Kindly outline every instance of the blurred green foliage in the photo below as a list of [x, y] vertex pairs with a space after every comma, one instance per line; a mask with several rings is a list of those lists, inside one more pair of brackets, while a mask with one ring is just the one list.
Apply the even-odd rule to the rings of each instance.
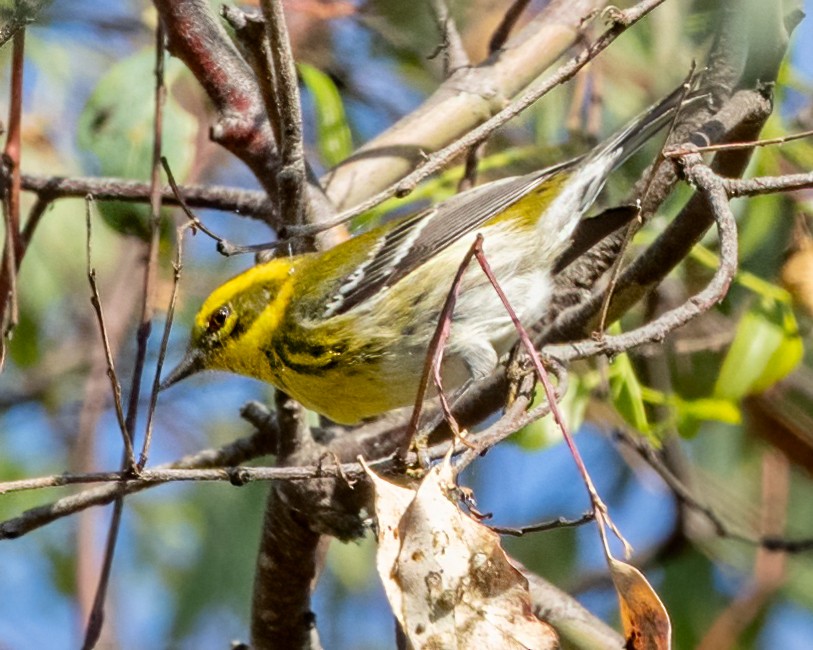
[[[113, 64], [100, 80], [87, 102], [77, 124], [77, 142], [81, 150], [93, 155], [95, 160], [92, 166], [99, 175], [149, 181], [153, 162], [155, 107], [156, 60], [154, 48], [147, 47]], [[182, 107], [170, 91], [163, 106], [162, 153], [170, 162], [174, 174], [179, 178], [186, 177], [195, 158], [195, 141], [199, 127], [194, 117]], [[106, 222], [117, 232], [148, 239], [150, 231], [148, 206], [125, 202], [108, 201], [100, 204], [99, 209]], [[164, 83], [170, 90], [187, 71], [178, 59], [166, 58], [163, 74]]]

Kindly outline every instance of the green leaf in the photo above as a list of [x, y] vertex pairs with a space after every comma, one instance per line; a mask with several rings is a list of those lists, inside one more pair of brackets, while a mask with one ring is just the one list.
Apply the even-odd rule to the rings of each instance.
[[[144, 180], [150, 179], [154, 131], [155, 57], [153, 48], [146, 48], [112, 66], [94, 90], [80, 116], [77, 128], [78, 145], [96, 159], [101, 175]], [[163, 111], [162, 152], [169, 160], [176, 178], [184, 178], [195, 158], [195, 146], [198, 128], [195, 118], [181, 107], [168, 92]], [[149, 232], [149, 207], [122, 202], [101, 202], [98, 207], [106, 222], [118, 232], [146, 237]], [[184, 71], [183, 63], [175, 59], [167, 59], [164, 73], [164, 83], [169, 89]]]
[[726, 355], [714, 389], [714, 397], [732, 400], [738, 400], [749, 394], [762, 392], [792, 372], [802, 359], [804, 348], [795, 317], [789, 305], [783, 301], [763, 300], [745, 314], [738, 324], [734, 339]]
[[735, 425], [740, 424], [742, 420], [742, 413], [736, 403], [727, 399], [703, 398], [691, 400], [684, 400], [674, 395], [674, 405], [678, 431], [682, 437], [691, 437], [696, 434], [701, 423], [711, 421], [715, 421]]
[[9, 346], [10, 357], [15, 364], [23, 368], [32, 367], [41, 360], [40, 339], [41, 334], [39, 321], [29, 309], [20, 308], [18, 322]]
[[675, 393], [665, 393], [646, 386], [641, 386], [642, 398], [647, 404], [668, 407], [669, 411], [669, 423], [684, 437], [692, 437], [697, 431], [700, 424], [709, 421], [715, 421], [730, 424], [740, 424], [742, 417], [741, 412], [737, 404], [728, 399], [714, 398], [685, 399]]
[[339, 92], [331, 78], [326, 74], [314, 67], [300, 62], [298, 66], [299, 73], [305, 85], [313, 97], [316, 112], [317, 142], [323, 161], [329, 166], [334, 166], [349, 156], [353, 149], [352, 137], [347, 121], [342, 100]]
[[648, 436], [652, 436], [653, 432], [647, 417], [642, 392], [642, 388], [628, 355], [624, 353], [616, 356], [611, 365], [609, 380], [612, 400], [614, 405], [623, 419], [636, 430]]

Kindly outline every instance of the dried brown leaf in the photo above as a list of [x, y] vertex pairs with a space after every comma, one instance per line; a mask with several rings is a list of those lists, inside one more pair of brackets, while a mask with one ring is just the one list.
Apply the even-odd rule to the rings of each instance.
[[454, 485], [451, 467], [447, 460], [429, 472], [416, 491], [394, 485], [370, 474], [376, 488], [376, 509], [379, 525], [378, 569], [391, 605], [412, 648], [557, 648], [558, 644], [555, 632], [533, 615], [527, 580], [510, 563], [501, 547], [498, 535], [462, 512], [447, 493]]
[[640, 571], [627, 563], [608, 557], [609, 566], [620, 604], [620, 614], [627, 643], [625, 647], [631, 650], [669, 650], [671, 646], [671, 624], [667, 611], [657, 594]]

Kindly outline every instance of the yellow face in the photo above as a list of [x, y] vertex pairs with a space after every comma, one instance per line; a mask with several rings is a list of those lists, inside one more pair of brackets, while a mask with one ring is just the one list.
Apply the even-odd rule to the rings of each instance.
[[294, 266], [290, 258], [279, 258], [247, 270], [216, 289], [206, 300], [195, 318], [188, 351], [182, 362], [162, 383], [162, 389], [196, 372], [212, 369], [223, 370], [255, 377], [273, 383], [274, 377], [270, 372], [268, 361], [263, 351], [279, 323], [292, 293]]

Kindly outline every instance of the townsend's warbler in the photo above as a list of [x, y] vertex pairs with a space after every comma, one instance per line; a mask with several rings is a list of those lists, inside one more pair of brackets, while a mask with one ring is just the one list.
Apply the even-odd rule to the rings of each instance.
[[[188, 353], [162, 384], [163, 389], [191, 374], [204, 369], [226, 370], [268, 381], [309, 408], [339, 423], [349, 424], [414, 402], [428, 347], [455, 274], [476, 233], [483, 234], [483, 252], [520, 319], [529, 326], [545, 314], [552, 292], [551, 270], [568, 248], [574, 229], [603, 186], [610, 172], [668, 122], [683, 94], [680, 88], [586, 155], [551, 168], [477, 187], [414, 215], [394, 220], [323, 252], [276, 258], [243, 272], [212, 292], [195, 318]], [[481, 269], [473, 263], [463, 277], [443, 362], [443, 386], [450, 390], [489, 374], [516, 339], [513, 323]]]

